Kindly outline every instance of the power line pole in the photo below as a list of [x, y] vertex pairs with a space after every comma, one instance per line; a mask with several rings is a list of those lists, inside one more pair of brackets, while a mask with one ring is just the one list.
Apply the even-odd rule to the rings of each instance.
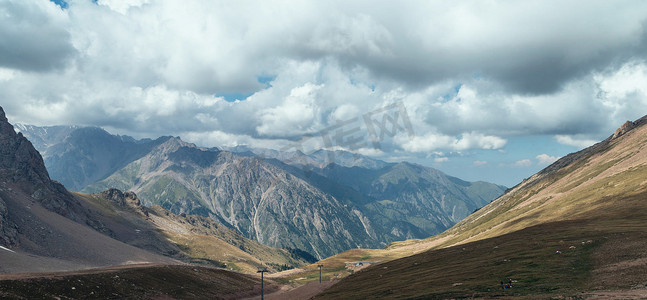
[[264, 300], [264, 278], [263, 274], [269, 271], [266, 269], [260, 269], [262, 270], [258, 270], [257, 273], [261, 273], [261, 300]]
[[318, 264], [319, 270], [320, 271], [319, 274], [320, 272], [319, 276], [320, 274], [319, 278], [319, 282], [321, 285], [322, 279], [322, 270], [323, 264]]

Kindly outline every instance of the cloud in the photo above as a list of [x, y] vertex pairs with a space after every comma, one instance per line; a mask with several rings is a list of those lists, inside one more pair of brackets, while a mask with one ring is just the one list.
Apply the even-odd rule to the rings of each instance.
[[[65, 10], [46, 0], [34, 1], [4, 1], [0, 6], [0, 43], [7, 43], [0, 56], [0, 88], [3, 92], [3, 106], [18, 122], [40, 124], [80, 124], [105, 126], [133, 136], [188, 135], [226, 143], [246, 143], [276, 147], [344, 121], [358, 117], [396, 102], [403, 103], [415, 133], [413, 137], [403, 132], [382, 143], [380, 151], [386, 155], [409, 155], [402, 150], [422, 154], [431, 151], [503, 150], [510, 136], [555, 135], [558, 143], [578, 146], [604, 136], [628, 119], [635, 119], [647, 110], [645, 50], [647, 10], [642, 3], [617, 3], [471, 2], [455, 3], [428, 1], [398, 3], [301, 1], [296, 3], [188, 1], [71, 1]], [[227, 102], [217, 95], [232, 93], [251, 95], [236, 102]]]
[[603, 73], [596, 73], [594, 77], [595, 81], [598, 82], [603, 98], [624, 98], [633, 93], [638, 93], [643, 95], [647, 95], [647, 85], [644, 83], [647, 82], [647, 67], [643, 64], [634, 61], [623, 65], [614, 72], [605, 74]]
[[[353, 151], [362, 155], [374, 157], [380, 157], [384, 155], [385, 153], [379, 149], [373, 148], [360, 148]], [[344, 149], [347, 150], [349, 149]]]
[[532, 164], [531, 160], [527, 159], [522, 159], [524, 160], [519, 160], [514, 163], [513, 166], [516, 167], [528, 167], [532, 165]]
[[535, 157], [537, 158], [539, 166], [540, 165], [548, 165], [553, 163], [562, 157], [550, 156], [546, 154], [541, 154]]
[[439, 163], [441, 163], [449, 161], [449, 158], [447, 157], [436, 157], [438, 158], [434, 158], [434, 162]]
[[503, 147], [508, 142], [504, 139], [496, 136], [487, 136], [480, 133], [474, 132], [470, 132], [463, 134], [461, 139], [455, 142], [455, 150], [480, 149], [499, 149]]
[[555, 138], [556, 141], [561, 144], [575, 147], [581, 149], [588, 147], [600, 141], [589, 139], [575, 138], [571, 136], [565, 135], [556, 135]]
[[[303, 52], [313, 55], [335, 55], [352, 66], [362, 66], [381, 76], [414, 85], [471, 75], [477, 72], [484, 76], [494, 78], [508, 89], [521, 94], [543, 94], [556, 92], [567, 82], [594, 69], [604, 68], [618, 57], [645, 57], [643, 49], [635, 41], [637, 33], [641, 32], [645, 13], [636, 11], [629, 5], [620, 8], [614, 4], [599, 2], [588, 5], [584, 2], [559, 3], [559, 9], [555, 9], [556, 3], [543, 5], [533, 2], [506, 3], [504, 10], [500, 3], [471, 1], [458, 4], [437, 2], [375, 5], [362, 20], [347, 21], [343, 18], [333, 19], [329, 27], [319, 26], [313, 38], [320, 43], [304, 43]], [[354, 34], [353, 26], [360, 28], [363, 35]], [[352, 16], [354, 7], [346, 7], [347, 14]], [[374, 30], [363, 29], [363, 24], [369, 24]], [[339, 31], [347, 32], [347, 37], [335, 33]], [[601, 13], [609, 18], [594, 18]], [[373, 45], [382, 51], [371, 51]]]
[[0, 67], [0, 81], [7, 81], [13, 78], [14, 78], [16, 71], [13, 71], [15, 70]]
[[71, 35], [68, 29], [68, 19], [66, 13], [53, 3], [48, 1], [31, 1], [12, 0], [0, 2], [0, 66], [19, 70], [34, 71], [40, 72], [63, 67], [76, 55], [76, 51], [71, 42]]
[[289, 141], [273, 139], [260, 139], [245, 135], [241, 135], [231, 134], [215, 130], [217, 131], [201, 132], [187, 132], [181, 135], [183, 139], [187, 141], [203, 147], [233, 147], [241, 145], [245, 145], [251, 147], [262, 148], [279, 149], [288, 143]]
[[108, 7], [112, 10], [118, 12], [122, 14], [127, 14], [129, 9], [131, 9], [131, 7], [136, 8], [141, 7], [141, 6], [150, 2], [149, 0], [100, 0], [96, 1], [99, 5], [104, 5]]
[[483, 166], [485, 165], [489, 163], [487, 161], [475, 160], [473, 163], [474, 166]]
[[402, 148], [406, 151], [413, 152], [425, 152], [439, 149], [443, 149], [451, 147], [456, 141], [456, 139], [450, 136], [439, 134], [428, 134], [424, 136], [416, 136], [410, 139], [405, 140], [402, 144]]
[[494, 136], [488, 136], [475, 132], [470, 132], [464, 133], [459, 138], [441, 134], [430, 133], [423, 136], [415, 136], [412, 138], [401, 138], [399, 139], [401, 147], [406, 151], [417, 152], [425, 152], [440, 149], [449, 149], [458, 151], [472, 149], [498, 149], [503, 147], [507, 142], [505, 139]]
[[282, 105], [260, 111], [258, 117], [260, 119], [261, 125], [256, 128], [257, 132], [261, 135], [276, 136], [288, 136], [301, 135], [313, 132], [318, 129], [321, 129], [319, 118], [321, 114], [318, 112], [319, 106], [315, 104], [318, 99], [317, 92], [324, 86], [307, 83], [305, 85], [292, 89]]

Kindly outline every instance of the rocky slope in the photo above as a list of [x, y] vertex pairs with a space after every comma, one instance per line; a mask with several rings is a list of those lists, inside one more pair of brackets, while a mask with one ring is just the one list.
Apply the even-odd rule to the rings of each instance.
[[362, 155], [340, 150], [333, 151], [320, 149], [309, 154], [305, 154], [300, 151], [279, 151], [270, 149], [258, 148], [254, 148], [240, 145], [235, 147], [224, 147], [222, 149], [242, 155], [251, 155], [269, 159], [276, 159], [281, 161], [286, 164], [296, 166], [300, 168], [323, 168], [333, 163], [345, 167], [359, 167], [369, 169], [380, 169], [390, 164], [384, 161], [373, 159]]
[[[468, 182], [447, 175], [435, 169], [409, 163], [404, 162], [388, 165], [377, 170], [355, 167], [347, 167], [331, 164], [324, 168], [314, 171], [341, 185], [347, 186], [363, 195], [362, 211], [371, 219], [375, 227], [391, 228], [391, 235], [398, 239], [405, 239], [427, 237], [441, 232], [466, 217], [471, 213], [487, 204], [505, 191], [505, 187], [483, 182]], [[396, 239], [385, 236], [384, 239], [390, 242]]]
[[171, 138], [140, 159], [135, 161], [106, 179], [90, 186], [83, 191], [92, 192], [113, 188], [136, 191], [146, 206], [157, 204], [176, 213], [191, 213], [211, 217], [238, 230], [247, 237], [273, 247], [302, 249], [320, 258], [351, 248], [384, 246], [388, 242], [410, 238], [422, 238], [442, 231], [470, 212], [484, 205], [503, 191], [503, 187], [485, 183], [468, 183], [445, 175], [432, 169], [410, 164], [386, 164], [378, 170], [358, 167], [347, 168], [331, 164], [320, 170], [312, 166], [303, 170], [300, 166], [288, 165], [276, 159], [261, 158], [253, 155], [240, 155], [226, 151], [200, 148], [176, 138]]
[[107, 228], [94, 217], [93, 212], [85, 207], [81, 201], [72, 195], [57, 182], [51, 181], [39, 154], [22, 134], [16, 133], [6, 118], [4, 111], [0, 108], [0, 222], [0, 241], [5, 249], [0, 249], [0, 272], [23, 272], [74, 269], [137, 262], [172, 262], [172, 260], [120, 242], [98, 232]]
[[[20, 130], [43, 145], [46, 165], [54, 176], [69, 186], [79, 188], [95, 180], [107, 178], [83, 191], [99, 192], [112, 187], [124, 190], [134, 189], [147, 205], [159, 204], [175, 213], [190, 213], [206, 216], [239, 230], [246, 236], [272, 246], [301, 249], [322, 257], [350, 248], [383, 246], [391, 242], [411, 238], [424, 238], [444, 230], [502, 193], [505, 188], [484, 182], [470, 183], [446, 175], [434, 169], [406, 163], [388, 163], [349, 152], [320, 150], [308, 155], [298, 152], [285, 152], [241, 146], [226, 149], [237, 152], [221, 151], [217, 148], [203, 149], [183, 142], [177, 138], [165, 138], [137, 141], [128, 137], [111, 135], [98, 128], [52, 127], [22, 126]], [[297, 221], [287, 212], [295, 212], [304, 221]], [[261, 226], [266, 220], [270, 227]]]
[[177, 215], [157, 205], [149, 207], [144, 207], [135, 193], [110, 189], [103, 192], [92, 194], [75, 194], [80, 198], [95, 212], [96, 218], [102, 222], [109, 230], [108, 234], [112, 237], [130, 245], [184, 261], [211, 265], [254, 274], [258, 268], [266, 268], [272, 271], [300, 266], [314, 261], [314, 258], [303, 257], [300, 253], [286, 249], [278, 249], [269, 247], [244, 237], [237, 231], [216, 222], [209, 218], [185, 214]]
[[301, 249], [322, 258], [348, 248], [376, 244], [376, 239], [366, 232], [371, 229], [361, 222], [361, 213], [345, 209], [343, 203], [284, 170], [259, 158], [239, 156], [230, 152], [202, 149], [173, 137], [157, 147], [152, 152], [104, 180], [89, 187], [86, 191], [101, 190], [111, 187], [133, 190], [139, 195], [146, 205], [158, 204], [176, 213], [194, 213], [212, 217], [232, 226], [248, 237], [273, 247]]
[[189, 215], [176, 215], [158, 206], [148, 208], [143, 206], [135, 193], [111, 189], [94, 194], [70, 193], [58, 183], [51, 180], [39, 154], [23, 135], [14, 131], [0, 107], [0, 247], [0, 273], [77, 270], [85, 268], [137, 263], [152, 263], [175, 264], [179, 261], [207, 264], [253, 273], [260, 267], [276, 270], [302, 265], [314, 259], [292, 249], [275, 249], [245, 238], [236, 231], [208, 218]]
[[52, 146], [62, 142], [74, 131], [83, 127], [77, 126], [44, 126], [46, 127], [18, 123], [13, 125], [15, 131], [23, 134], [41, 154], [43, 156], [47, 156], [47, 149]]
[[39, 153], [21, 133], [16, 133], [6, 117], [4, 112], [0, 107], [0, 181], [5, 185], [9, 184], [18, 187], [20, 191], [30, 196], [46, 208], [59, 214], [79, 222], [92, 224], [93, 220], [88, 215], [79, 202], [74, 200], [70, 193], [60, 184], [51, 180]]

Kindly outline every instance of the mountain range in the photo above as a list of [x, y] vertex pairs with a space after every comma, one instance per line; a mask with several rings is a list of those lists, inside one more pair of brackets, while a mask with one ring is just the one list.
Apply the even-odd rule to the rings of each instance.
[[372, 248], [386, 246], [389, 242], [413, 238], [424, 238], [441, 232], [503, 193], [505, 187], [483, 182], [467, 182], [447, 175], [435, 169], [408, 163], [388, 163], [349, 152], [321, 150], [308, 155], [300, 152], [285, 152], [241, 146], [228, 148], [203, 148], [183, 141], [177, 137], [162, 137], [155, 140], [135, 140], [129, 137], [111, 135], [100, 128], [49, 129], [23, 125], [19, 128], [27, 137], [50, 142], [42, 143], [45, 162], [55, 179], [70, 183], [71, 189], [91, 193], [100, 192], [110, 188], [135, 191], [145, 206], [159, 205], [177, 214], [184, 213], [204, 216], [237, 230], [247, 237], [272, 247], [298, 249], [308, 252], [320, 259], [351, 248]]
[[284, 269], [313, 262], [314, 258], [296, 249], [275, 249], [245, 238], [236, 231], [205, 217], [174, 214], [158, 206], [144, 207], [135, 193], [110, 189], [92, 194], [84, 194], [68, 191], [58, 182], [51, 180], [40, 155], [22, 133], [16, 133], [0, 107], [0, 244], [0, 273], [60, 271], [128, 264], [145, 263], [179, 264], [184, 261], [218, 266], [251, 273], [262, 267], [272, 270]]
[[[262, 150], [236, 152], [202, 148], [173, 137], [163, 138], [150, 151], [85, 189], [108, 183], [134, 185], [145, 195], [149, 185], [160, 187], [149, 201], [131, 191], [125, 192], [112, 188], [90, 193], [71, 192], [50, 178], [41, 156], [22, 133], [16, 133], [0, 109], [0, 273], [59, 271], [101, 268], [54, 274], [0, 275], [0, 297], [63, 298], [108, 297], [241, 298], [258, 295], [258, 278], [212, 268], [217, 267], [251, 273], [261, 267], [275, 271], [302, 266], [270, 276], [291, 284], [316, 280], [320, 273], [324, 280], [341, 279], [315, 299], [385, 298], [389, 299], [468, 298], [644, 298], [647, 293], [647, 221], [647, 116], [624, 124], [601, 143], [568, 155], [510, 189], [493, 201], [487, 201], [489, 183], [470, 183], [415, 164], [362, 162], [327, 163], [330, 152], [321, 151], [318, 158], [299, 153], [258, 156]], [[243, 225], [245, 213], [253, 212], [252, 221], [279, 221], [283, 201], [295, 216], [305, 217], [300, 210], [312, 207], [314, 227], [334, 238], [337, 233], [322, 217], [344, 207], [352, 217], [336, 216], [342, 233], [356, 216], [355, 228], [362, 228], [366, 237], [385, 235], [385, 231], [368, 231], [396, 218], [402, 218], [403, 228], [422, 231], [456, 219], [462, 207], [469, 215], [441, 233], [430, 237], [393, 242], [381, 249], [352, 249], [317, 261], [300, 247], [272, 248], [246, 237], [232, 224]], [[226, 188], [237, 190], [223, 195], [241, 195], [238, 202], [223, 200], [202, 203], [201, 192], [216, 195]], [[460, 205], [420, 200], [426, 197], [456, 197], [461, 194], [469, 200]], [[480, 200], [490, 203], [469, 213], [470, 208]], [[256, 235], [264, 231], [250, 222], [248, 226]], [[230, 213], [219, 215], [217, 207], [222, 204]], [[269, 290], [280, 290], [275, 281], [270, 280]], [[164, 202], [170, 199], [186, 199], [179, 202]]]
[[49, 174], [56, 180], [60, 182], [69, 190], [79, 191], [88, 185], [105, 178], [131, 162], [145, 155], [154, 147], [169, 139], [171, 137], [161, 137], [155, 140], [146, 139], [138, 140], [128, 136], [112, 135], [102, 129], [95, 127], [65, 126], [56, 126], [40, 127], [31, 125], [17, 124], [16, 129], [28, 138], [43, 157]]
[[170, 263], [172, 259], [151, 253], [108, 237], [100, 232], [108, 230], [95, 216], [92, 210], [66, 190], [62, 185], [50, 179], [40, 155], [22, 134], [16, 134], [13, 128], [7, 121], [4, 111], [0, 108], [0, 239], [4, 248], [0, 253], [0, 265], [3, 272], [19, 272], [75, 269], [96, 266], [103, 266], [143, 261]]

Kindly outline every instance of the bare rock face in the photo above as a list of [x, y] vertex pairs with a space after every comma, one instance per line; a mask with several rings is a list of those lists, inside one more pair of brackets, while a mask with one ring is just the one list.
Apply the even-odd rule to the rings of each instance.
[[637, 126], [633, 123], [635, 122], [627, 121], [620, 127], [615, 131], [611, 138], [612, 139], [614, 139], [625, 134], [627, 132], [636, 127]]
[[[16, 183], [25, 182], [31, 183], [44, 184], [50, 180], [41, 157], [39, 153], [35, 150], [29, 141], [25, 138], [20, 133], [16, 134], [12, 125], [8, 121], [2, 108], [0, 108], [0, 179]], [[37, 188], [30, 192], [36, 192]]]
[[8, 212], [6, 204], [0, 196], [0, 244], [3, 244], [7, 246], [15, 245], [17, 240], [17, 231], [14, 224], [9, 221], [8, 216]]
[[84, 192], [93, 193], [112, 188], [135, 191], [146, 206], [159, 205], [176, 214], [194, 214], [210, 217], [239, 231], [246, 237], [273, 247], [299, 249], [321, 258], [356, 247], [374, 248], [383, 246], [392, 241], [410, 238], [424, 238], [441, 231], [497, 196], [504, 188], [489, 184], [471, 184], [413, 164], [391, 164], [379, 170], [338, 167], [310, 173], [275, 161], [267, 161], [254, 156], [245, 156], [226, 151], [200, 148], [176, 138], [171, 138], [140, 159], [135, 161], [106, 179], [89, 186]]
[[133, 209], [136, 212], [144, 216], [148, 217], [148, 212], [141, 204], [141, 202], [135, 193], [131, 191], [123, 192], [117, 189], [111, 188], [101, 193], [103, 197], [104, 197], [117, 205], [121, 207]]
[[[134, 190], [147, 206], [158, 204], [176, 214], [195, 214], [211, 217], [238, 230], [246, 237], [272, 247], [300, 249], [321, 258], [361, 245], [365, 247], [377, 244], [376, 239], [368, 234], [365, 227], [357, 216], [344, 207], [344, 203], [318, 189], [302, 179], [292, 175], [280, 168], [255, 157], [242, 157], [229, 152], [202, 149], [173, 137], [146, 156], [93, 186], [97, 190], [83, 190], [89, 192], [101, 191], [113, 187], [124, 190]], [[147, 178], [147, 174], [158, 174]], [[126, 176], [129, 171], [132, 176]]]
[[23, 192], [39, 202], [47, 209], [80, 223], [88, 224], [96, 229], [100, 229], [101, 225], [96, 223], [74, 196], [73, 196], [58, 182], [51, 180], [40, 154], [26, 138], [20, 133], [16, 133], [12, 125], [8, 121], [4, 111], [0, 106], [0, 183], [9, 183], [20, 188]]

